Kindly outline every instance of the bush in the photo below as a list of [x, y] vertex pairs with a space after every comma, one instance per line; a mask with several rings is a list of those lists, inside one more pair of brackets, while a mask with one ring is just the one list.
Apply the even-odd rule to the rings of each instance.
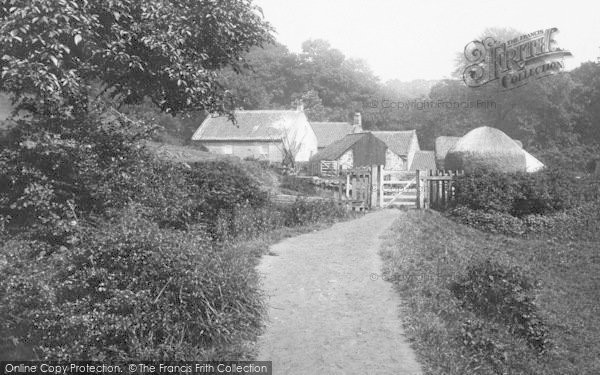
[[529, 215], [518, 218], [508, 214], [497, 212], [487, 212], [479, 210], [475, 210], [462, 206], [452, 208], [447, 212], [450, 217], [463, 224], [491, 233], [514, 236], [539, 237], [548, 237], [563, 240], [582, 240], [595, 241], [600, 239], [600, 234], [598, 230], [600, 226], [600, 202], [591, 202], [581, 206], [545, 215]]
[[190, 173], [190, 180], [192, 184], [198, 188], [202, 202], [200, 209], [203, 215], [203, 221], [208, 224], [215, 221], [220, 211], [231, 211], [240, 206], [245, 206], [256, 208], [264, 206], [267, 202], [267, 193], [261, 190], [259, 183], [245, 172], [241, 166], [225, 160], [218, 161], [210, 161], [193, 164]]
[[284, 223], [282, 212], [272, 205], [267, 205], [264, 207], [254, 208], [247, 206], [238, 206], [230, 210], [219, 210], [215, 224], [212, 228], [213, 239], [220, 242], [235, 240], [245, 240], [254, 238], [260, 235], [275, 229], [283, 227]]
[[1, 336], [33, 346], [40, 359], [69, 360], [170, 360], [206, 358], [215, 355], [215, 350], [238, 337], [250, 337], [258, 330], [262, 308], [256, 276], [252, 264], [244, 253], [233, 253], [225, 248], [217, 251], [211, 247], [209, 237], [185, 232], [161, 229], [157, 225], [142, 218], [135, 212], [129, 211], [117, 220], [98, 228], [88, 227], [82, 228], [80, 242], [71, 250], [63, 248], [41, 261], [34, 259], [39, 250], [34, 243], [29, 243], [3, 267], [0, 280], [0, 316], [11, 318], [2, 320]]
[[489, 172], [481, 170], [477, 170], [472, 173], [463, 175], [457, 177], [453, 185], [455, 189], [455, 204], [467, 207], [474, 210], [492, 211], [506, 213], [510, 212], [518, 193], [518, 189], [514, 180], [514, 175], [495, 172]]
[[286, 175], [288, 176], [283, 176], [281, 182], [280, 187], [294, 191], [300, 193], [304, 195], [317, 195], [316, 186], [306, 179], [299, 178], [291, 175]]
[[489, 212], [481, 210], [474, 210], [465, 206], [458, 206], [449, 210], [449, 215], [460, 223], [474, 227], [487, 232], [511, 235], [521, 235], [525, 233], [526, 229], [522, 220], [507, 213], [499, 212]]
[[521, 173], [509, 174], [493, 172], [478, 171], [458, 177], [454, 184], [456, 196], [455, 205], [468, 207], [473, 210], [478, 210], [503, 213], [518, 217], [529, 215], [542, 215], [575, 207], [589, 201], [597, 201], [600, 197], [600, 182], [597, 177], [589, 176], [582, 178], [569, 171], [557, 169], [548, 169], [535, 173]]
[[[2, 141], [4, 147], [0, 154], [0, 216], [10, 219], [7, 225], [16, 228], [29, 228], [39, 238], [59, 245], [69, 243], [73, 229], [79, 220], [91, 214], [104, 215], [109, 208], [121, 209], [140, 193], [140, 184], [152, 179], [148, 176], [153, 171], [146, 171], [146, 162], [151, 159], [137, 143], [153, 130], [149, 127], [120, 118], [107, 121], [97, 114], [93, 113], [69, 121], [51, 119], [21, 124], [13, 129]], [[147, 178], [139, 180], [140, 174], [145, 172]]]
[[339, 219], [344, 217], [348, 214], [344, 208], [337, 206], [335, 202], [326, 200], [307, 201], [299, 197], [292, 205], [284, 206], [281, 207], [284, 223], [285, 226], [290, 227], [312, 224], [321, 221], [329, 221]]
[[534, 300], [534, 293], [535, 283], [520, 269], [516, 267], [510, 267], [497, 263], [493, 263], [488, 260], [468, 267], [466, 276], [453, 283], [451, 289], [456, 297], [463, 302], [463, 308], [469, 310], [486, 319], [506, 324], [511, 332], [524, 337], [530, 345], [540, 353], [547, 351], [551, 346], [547, 328], [542, 320], [538, 315]]

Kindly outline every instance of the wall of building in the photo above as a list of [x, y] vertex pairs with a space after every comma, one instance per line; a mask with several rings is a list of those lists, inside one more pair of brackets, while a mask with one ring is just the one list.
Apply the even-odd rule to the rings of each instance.
[[232, 155], [242, 158], [251, 157], [262, 160], [268, 160], [272, 162], [282, 162], [281, 142], [267, 141], [202, 141], [201, 144], [207, 148], [209, 152], [219, 154]]
[[389, 149], [387, 149], [386, 152], [386, 158], [385, 165], [384, 169], [389, 170], [408, 170], [408, 164], [405, 159], [401, 157]]
[[296, 129], [290, 130], [287, 133], [291, 140], [292, 139], [295, 144], [299, 144], [300, 147], [296, 156], [296, 161], [303, 162], [307, 162], [313, 155], [317, 153], [318, 143], [316, 135], [312, 127], [308, 121], [299, 121], [299, 124]]
[[349, 169], [353, 168], [354, 164], [354, 156], [353, 151], [354, 150], [350, 149], [344, 153], [338, 160], [338, 164], [340, 168], [340, 169], [344, 170], [345, 169]]
[[420, 146], [419, 145], [417, 136], [415, 135], [412, 139], [410, 144], [408, 153], [407, 158], [407, 169], [409, 168], [413, 161], [415, 153], [420, 150]]

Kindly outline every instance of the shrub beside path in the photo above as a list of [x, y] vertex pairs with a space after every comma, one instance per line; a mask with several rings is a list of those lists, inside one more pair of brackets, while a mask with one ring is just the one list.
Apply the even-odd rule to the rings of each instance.
[[291, 238], [271, 247], [271, 255], [264, 256], [258, 268], [263, 277], [263, 287], [268, 297], [269, 312], [266, 331], [258, 340], [258, 360], [273, 360], [273, 374], [375, 374], [418, 375], [422, 373], [414, 353], [404, 337], [400, 319], [399, 299], [391, 284], [380, 278], [382, 262], [378, 253], [380, 241], [379, 237], [402, 213], [396, 210], [381, 210], [352, 221], [338, 223], [328, 229]]

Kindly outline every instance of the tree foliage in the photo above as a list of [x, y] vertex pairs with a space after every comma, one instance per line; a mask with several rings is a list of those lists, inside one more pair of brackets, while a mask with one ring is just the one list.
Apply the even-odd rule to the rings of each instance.
[[54, 113], [59, 109], [65, 114], [85, 110], [92, 83], [100, 83], [104, 91], [123, 103], [137, 103], [148, 96], [161, 110], [175, 112], [191, 108], [223, 112], [225, 108], [225, 93], [216, 80], [216, 71], [230, 64], [236, 71], [243, 62], [243, 54], [253, 46], [270, 41], [270, 28], [250, 0], [171, 0], [167, 1], [125, 0], [4, 0], [0, 5], [0, 49], [2, 77], [0, 90], [12, 93], [16, 102], [35, 113]]

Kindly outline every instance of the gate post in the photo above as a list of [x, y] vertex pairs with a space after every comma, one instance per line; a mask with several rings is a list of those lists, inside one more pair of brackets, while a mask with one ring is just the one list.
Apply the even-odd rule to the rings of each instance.
[[424, 184], [422, 180], [421, 181], [422, 171], [417, 169], [416, 174], [416, 179], [417, 201], [417, 208], [420, 209], [426, 208], [424, 206]]
[[383, 208], [384, 204], [384, 191], [383, 187], [384, 169], [383, 171], [384, 166], [383, 165], [379, 165], [377, 166], [378, 174], [378, 183], [377, 181], [378, 189], [378, 207]]
[[346, 176], [345, 194], [345, 196], [346, 200], [350, 200], [350, 176], [348, 171], [346, 171], [345, 178]]
[[378, 191], [378, 176], [379, 176], [378, 172], [377, 165], [372, 165], [371, 167], [370, 188], [370, 204], [371, 208], [379, 206], [378, 205], [377, 193]]

